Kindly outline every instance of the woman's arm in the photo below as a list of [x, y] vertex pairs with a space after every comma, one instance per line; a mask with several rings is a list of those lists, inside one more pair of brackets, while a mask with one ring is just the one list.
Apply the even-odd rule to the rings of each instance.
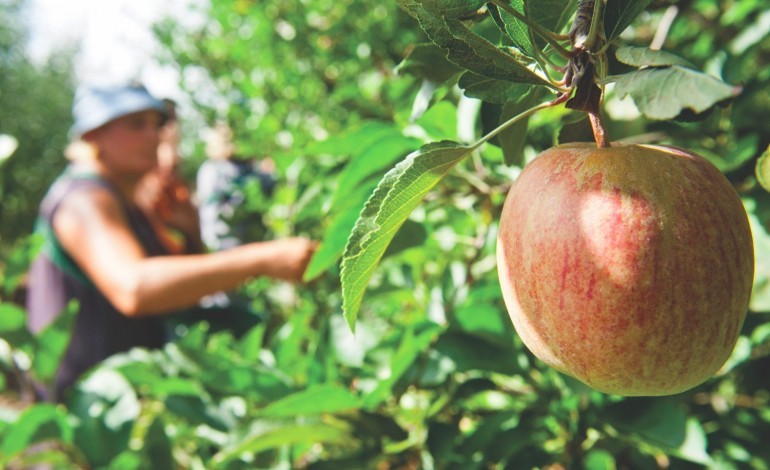
[[131, 230], [120, 205], [113, 194], [103, 188], [72, 193], [61, 205], [54, 216], [53, 225], [61, 244], [111, 303], [127, 316], [157, 315], [193, 305], [202, 297], [223, 290], [231, 290], [250, 278], [264, 276], [296, 282], [300, 280], [314, 249], [314, 243], [301, 237], [248, 244], [224, 251], [210, 254], [149, 257]]

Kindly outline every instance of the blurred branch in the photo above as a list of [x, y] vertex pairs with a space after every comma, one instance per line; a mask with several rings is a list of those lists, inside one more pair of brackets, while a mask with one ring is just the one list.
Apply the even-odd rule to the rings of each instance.
[[674, 22], [679, 12], [679, 8], [675, 5], [671, 5], [665, 11], [650, 45], [650, 49], [655, 50], [660, 50], [663, 46]]

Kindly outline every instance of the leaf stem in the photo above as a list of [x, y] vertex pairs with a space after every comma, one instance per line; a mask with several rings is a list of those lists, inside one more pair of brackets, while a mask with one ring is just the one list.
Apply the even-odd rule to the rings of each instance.
[[509, 127], [517, 122], [530, 116], [541, 110], [558, 104], [556, 100], [553, 100], [539, 104], [517, 115], [506, 121], [496, 128], [484, 136], [470, 147], [475, 150], [488, 141], [495, 137]]
[[[574, 90], [576, 96], [568, 101], [566, 107], [587, 112], [596, 143], [599, 148], [607, 148], [611, 145], [604, 125], [601, 118], [601, 104], [605, 86], [598, 86], [596, 79], [597, 71], [602, 78], [606, 72], [605, 40], [603, 36], [604, 24], [603, 9], [605, 0], [579, 0], [575, 19], [569, 33], [574, 52], [564, 78], [565, 83], [571, 87], [569, 94]], [[599, 48], [599, 53], [594, 51]]]
[[[535, 32], [550, 45], [554, 48], [554, 50], [564, 57], [570, 57], [570, 52], [558, 43], [555, 34], [532, 21], [525, 15], [501, 0], [491, 0], [491, 3], [506, 11], [527, 25], [529, 29]], [[534, 43], [533, 47], [538, 47]]]
[[598, 46], [603, 46], [604, 41], [603, 36], [603, 26], [604, 0], [580, 0], [577, 6], [577, 10], [575, 19], [569, 32], [571, 43], [573, 50], [583, 50], [595, 53]]
[[588, 51], [593, 51], [604, 25], [603, 18], [604, 0], [597, 0], [594, 4], [593, 13], [589, 33], [584, 45]]
[[[530, 42], [533, 46], [534, 58], [548, 81], [550, 83], [557, 89], [561, 90], [561, 84], [555, 80], [551, 76], [546, 65], [549, 65], [557, 70], [559, 67], [546, 53], [536, 46], [535, 34], [533, 28], [527, 28], [528, 36]], [[528, 3], [524, 3], [525, 12], [528, 18], [530, 15]]]

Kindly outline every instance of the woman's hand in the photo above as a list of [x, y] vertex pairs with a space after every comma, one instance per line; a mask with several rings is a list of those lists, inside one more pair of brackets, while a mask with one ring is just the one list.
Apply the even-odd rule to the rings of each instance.
[[181, 178], [175, 172], [157, 171], [146, 176], [137, 191], [136, 202], [148, 217], [180, 231], [188, 238], [199, 239], [200, 225], [197, 207], [192, 202], [188, 188]]
[[296, 283], [301, 282], [305, 271], [310, 260], [317, 247], [317, 243], [308, 239], [299, 237], [294, 237], [262, 242], [271, 255], [271, 259], [266, 274], [270, 277]]

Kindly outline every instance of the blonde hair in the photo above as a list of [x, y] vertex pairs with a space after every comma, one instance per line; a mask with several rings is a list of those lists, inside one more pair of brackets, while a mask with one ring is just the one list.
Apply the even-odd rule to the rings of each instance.
[[64, 151], [64, 154], [67, 159], [73, 162], [83, 162], [96, 161], [98, 158], [98, 148], [92, 143], [80, 139], [70, 142]]

